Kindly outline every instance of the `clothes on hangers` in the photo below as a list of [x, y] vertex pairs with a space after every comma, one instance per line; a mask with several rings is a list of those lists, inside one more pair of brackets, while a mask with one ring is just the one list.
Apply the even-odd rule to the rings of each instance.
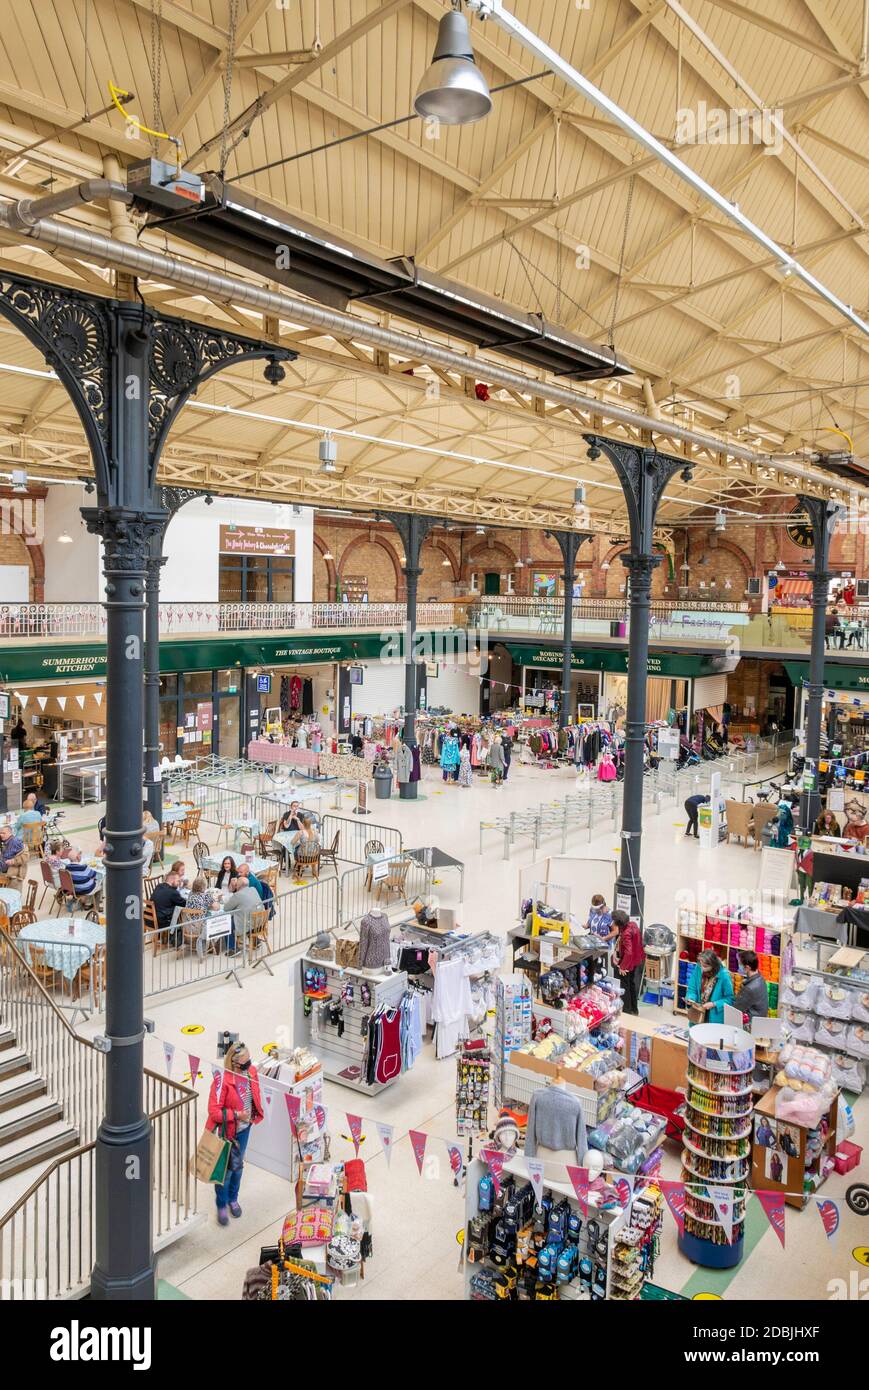
[[359, 932], [358, 967], [362, 969], [384, 969], [390, 965], [390, 925], [388, 917], [381, 911], [372, 908], [360, 921]]

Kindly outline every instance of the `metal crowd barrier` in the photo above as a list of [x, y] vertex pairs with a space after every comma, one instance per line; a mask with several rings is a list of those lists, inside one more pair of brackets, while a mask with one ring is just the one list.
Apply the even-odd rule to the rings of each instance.
[[[340, 896], [338, 910], [338, 926], [346, 926], [376, 906], [385, 906], [395, 900], [382, 884], [373, 880], [373, 866], [362, 864], [343, 872], [340, 881]], [[409, 859], [403, 860], [401, 855], [397, 855], [394, 859], [387, 861], [391, 871], [397, 863], [406, 862], [408, 867], [404, 880], [403, 901], [408, 902], [418, 896], [425, 897], [429, 893], [434, 872], [432, 868]]]
[[57, 1008], [71, 1011], [73, 1024], [78, 1013], [85, 1017], [103, 1010], [105, 983], [105, 947], [94, 948], [84, 943], [47, 938], [43, 941], [29, 936], [26, 941], [17, 940], [16, 944], [26, 962], [48, 993]]
[[330, 848], [335, 835], [341, 834], [336, 853], [340, 859], [356, 865], [365, 865], [367, 859], [365, 848], [369, 841], [378, 841], [386, 853], [401, 853], [404, 847], [403, 833], [394, 827], [376, 824], [363, 817], [354, 819], [329, 813], [322, 815], [320, 838], [324, 848]]

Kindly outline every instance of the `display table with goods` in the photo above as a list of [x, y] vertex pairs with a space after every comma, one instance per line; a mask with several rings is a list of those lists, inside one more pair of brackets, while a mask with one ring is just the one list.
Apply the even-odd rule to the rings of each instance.
[[356, 969], [306, 954], [293, 970], [294, 994], [294, 1039], [296, 1046], [310, 1046], [320, 1059], [325, 1077], [342, 1085], [373, 1095], [393, 1084], [413, 1065], [413, 1057], [407, 1047], [408, 1025], [417, 1010], [404, 971]]
[[790, 1041], [780, 1052], [773, 1086], [756, 1105], [752, 1154], [751, 1180], [754, 1190], [780, 1192], [789, 1206], [804, 1208], [836, 1166], [839, 1091], [833, 1079], [832, 1059], [816, 1049]]
[[731, 1268], [739, 1263], [743, 1253], [746, 1189], [751, 1162], [752, 1075], [754, 1066], [754, 1043], [750, 1033], [722, 1024], [702, 1024], [690, 1028], [688, 1044], [688, 1087], [686, 1101], [682, 1175], [686, 1190], [684, 1218], [679, 1237], [679, 1248], [693, 1263], [712, 1268]]
[[687, 1014], [687, 991], [698, 956], [703, 950], [712, 949], [721, 958], [731, 977], [735, 997], [733, 1006], [739, 1008], [738, 993], [743, 981], [738, 966], [738, 951], [751, 950], [757, 954], [759, 971], [767, 985], [770, 1017], [777, 1015], [782, 957], [790, 936], [790, 930], [783, 925], [757, 921], [748, 910], [730, 909], [714, 914], [688, 910], [680, 911], [677, 927], [677, 974], [674, 1013]]
[[[830, 1060], [832, 1085], [859, 1095], [864, 1088], [869, 1057], [869, 978], [862, 972], [856, 975], [833, 973], [828, 964], [828, 971], [819, 971], [798, 967], [791, 972], [782, 990], [782, 1016], [792, 1043], [817, 1049]], [[830, 959], [834, 962], [840, 954], [850, 954], [851, 948], [843, 948]]]
[[252, 1127], [245, 1160], [295, 1184], [309, 1165], [327, 1162], [331, 1145], [323, 1102], [323, 1071], [319, 1060], [307, 1047], [292, 1050], [273, 1047], [257, 1065], [267, 1109], [267, 1123]]

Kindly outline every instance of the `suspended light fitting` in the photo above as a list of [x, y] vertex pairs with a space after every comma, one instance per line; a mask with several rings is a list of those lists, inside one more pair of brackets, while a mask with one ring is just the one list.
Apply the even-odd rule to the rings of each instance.
[[488, 115], [492, 107], [492, 100], [486, 80], [474, 60], [467, 20], [461, 11], [460, 0], [453, 0], [454, 8], [440, 20], [437, 39], [431, 64], [425, 72], [418, 86], [414, 102], [414, 110], [422, 119], [434, 119], [446, 125], [462, 125], [475, 122]]

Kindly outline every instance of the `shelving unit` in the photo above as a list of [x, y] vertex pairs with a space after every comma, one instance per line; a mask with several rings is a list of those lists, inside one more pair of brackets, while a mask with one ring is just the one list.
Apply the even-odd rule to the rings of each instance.
[[496, 1016], [493, 1045], [494, 1067], [494, 1101], [499, 1108], [504, 1100], [503, 1073], [511, 1052], [520, 1047], [531, 1039], [532, 1001], [531, 989], [526, 977], [517, 973], [498, 977], [496, 988]]
[[[679, 1250], [695, 1263], [710, 1268], [730, 1268], [741, 1262], [743, 1246], [746, 1187], [751, 1166], [752, 1080], [754, 1045], [751, 1035], [739, 1029], [716, 1024], [704, 1024], [690, 1029], [688, 1045], [688, 1081], [682, 1171], [687, 1190], [683, 1227], [679, 1239]], [[721, 1196], [732, 1204], [732, 1224], [729, 1241], [726, 1228], [703, 1183], [726, 1190]]]
[[[866, 981], [846, 976], [799, 967], [793, 972], [794, 976], [809, 977], [817, 982], [817, 989], [812, 992], [811, 1007], [783, 1002], [783, 1014], [793, 1028], [796, 1018], [801, 1020], [797, 1040], [834, 1057], [837, 1085], [856, 1094], [861, 1094], [864, 1089], [869, 1060], [861, 1042], [857, 1043], [856, 1030], [861, 1029], [869, 1035], [869, 1025], [863, 1023], [862, 1018], [831, 1019], [819, 1011], [820, 995], [825, 988], [847, 991], [856, 1003], [867, 995]], [[847, 1082], [839, 1058], [846, 1058], [852, 1063], [847, 1072]], [[807, 1031], [807, 1020], [811, 1020], [810, 1032]]]
[[782, 955], [789, 935], [789, 929], [778, 924], [757, 923], [724, 914], [714, 916], [693, 911], [682, 911], [677, 926], [676, 961], [676, 979], [674, 1013], [687, 1015], [686, 999], [690, 973], [701, 950], [712, 948], [721, 957], [730, 973], [738, 1008], [738, 992], [743, 979], [738, 972], [737, 952], [742, 949], [754, 950], [758, 954], [760, 971], [767, 983], [770, 1017], [777, 1017]]
[[[341, 969], [334, 964], [304, 955], [294, 973], [294, 1038], [296, 1045], [310, 1046], [320, 1059], [324, 1076], [340, 1085], [371, 1095], [376, 1095], [400, 1079], [401, 1073], [388, 1082], [368, 1084], [365, 1080], [364, 1071], [366, 1039], [362, 1032], [362, 1019], [380, 1008], [397, 1008], [407, 988], [406, 972], [376, 974], [349, 968]], [[344, 1030], [339, 1038], [336, 1028], [321, 1026], [320, 1006], [330, 1000], [338, 1002], [347, 981], [354, 985], [354, 1000], [344, 1003]], [[305, 997], [304, 981], [306, 968], [317, 968], [325, 973], [329, 999], [315, 999], [310, 1014], [306, 1017], [304, 1009]], [[361, 986], [367, 984], [371, 993], [370, 1003], [362, 1005]], [[352, 1075], [354, 1067], [359, 1075]]]

